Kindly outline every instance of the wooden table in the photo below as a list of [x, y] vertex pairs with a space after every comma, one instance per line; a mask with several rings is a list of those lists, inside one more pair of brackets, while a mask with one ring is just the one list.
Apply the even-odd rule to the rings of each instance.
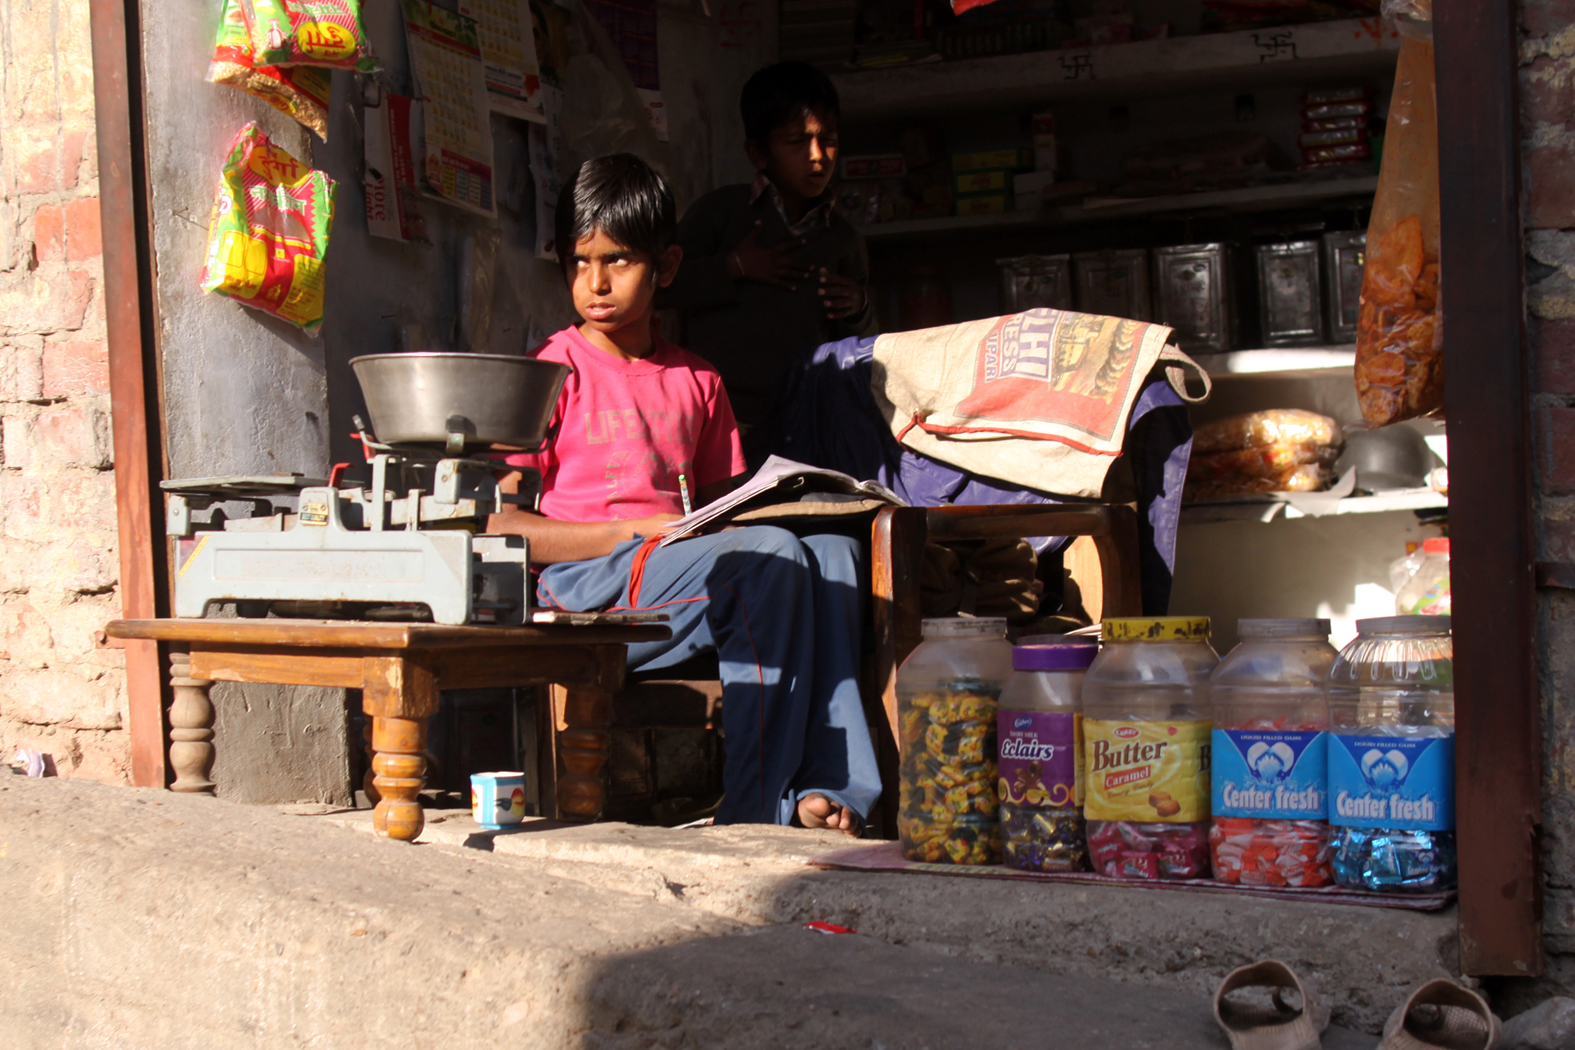
[[213, 681], [306, 685], [362, 689], [364, 712], [371, 717], [372, 774], [367, 794], [376, 798], [374, 825], [379, 834], [407, 841], [417, 838], [425, 823], [417, 797], [425, 784], [427, 719], [437, 711], [440, 690], [552, 684], [552, 718], [540, 745], [543, 812], [565, 817], [595, 820], [605, 806], [612, 696], [624, 682], [626, 644], [670, 638], [669, 627], [653, 624], [607, 625], [550, 624], [507, 628], [280, 619], [159, 619], [111, 621], [105, 631], [111, 637], [172, 643], [190, 651], [171, 653], [170, 765], [175, 774], [173, 791], [213, 794], [214, 710], [207, 692]]

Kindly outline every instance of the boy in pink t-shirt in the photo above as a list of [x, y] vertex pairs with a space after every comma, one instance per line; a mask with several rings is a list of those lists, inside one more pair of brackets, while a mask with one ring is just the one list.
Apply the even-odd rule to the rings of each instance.
[[843, 535], [799, 537], [776, 527], [753, 527], [694, 537], [642, 552], [645, 542], [681, 515], [686, 495], [696, 507], [726, 492], [745, 467], [737, 427], [718, 373], [701, 359], [651, 334], [655, 290], [670, 283], [681, 262], [673, 200], [664, 180], [639, 158], [621, 153], [585, 163], [559, 197], [556, 239], [581, 325], [556, 333], [536, 354], [574, 369], [556, 405], [548, 448], [509, 461], [542, 471], [541, 513], [512, 509], [492, 517], [487, 531], [525, 534], [541, 571], [537, 595], [544, 604], [579, 611], [619, 608], [657, 609], [670, 615], [671, 640], [629, 646], [629, 668], [647, 670], [672, 666], [702, 652], [716, 651], [723, 685], [724, 787], [717, 823], [774, 823], [833, 828], [857, 835], [881, 787], [857, 683], [861, 625], [861, 546]]

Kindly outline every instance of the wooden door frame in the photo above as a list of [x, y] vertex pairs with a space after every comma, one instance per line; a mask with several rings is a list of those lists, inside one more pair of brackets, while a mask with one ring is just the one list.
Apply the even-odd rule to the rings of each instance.
[[1518, 91], [1519, 58], [1518, 5], [1508, 0], [1434, 4], [1440, 165], [1442, 310], [1446, 382], [1445, 417], [1450, 440], [1450, 516], [1456, 718], [1457, 833], [1460, 863], [1459, 929], [1462, 971], [1469, 974], [1531, 976], [1542, 972], [1540, 837], [1542, 752], [1537, 668], [1533, 464], [1530, 428], [1530, 371], [1525, 322]]
[[[1525, 328], [1519, 141], [1517, 5], [1508, 0], [1477, 0], [1435, 5], [1438, 92], [1446, 414], [1451, 440], [1451, 518], [1457, 720], [1457, 805], [1461, 879], [1461, 970], [1478, 975], [1533, 975], [1542, 972], [1540, 846], [1542, 754], [1535, 639], [1534, 530], [1529, 365]], [[92, 30], [124, 616], [143, 619], [163, 612], [161, 506], [156, 487], [161, 468], [146, 194], [138, 0], [90, 0]], [[134, 781], [146, 785], [164, 784], [161, 676], [152, 644], [126, 650]]]
[[[122, 616], [137, 619], [168, 615], [162, 497], [157, 484], [163, 474], [162, 421], [158, 398], [151, 245], [144, 126], [139, 0], [89, 0], [102, 239], [104, 284]], [[117, 642], [125, 654], [132, 784], [163, 788], [167, 777], [164, 737], [165, 683], [157, 643], [149, 641]]]

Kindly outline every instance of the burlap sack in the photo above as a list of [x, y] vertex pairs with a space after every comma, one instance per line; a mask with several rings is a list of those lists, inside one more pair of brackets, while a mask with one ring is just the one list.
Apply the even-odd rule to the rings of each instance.
[[[1121, 454], [1128, 420], [1142, 384], [1154, 366], [1164, 361], [1166, 378], [1184, 401], [1207, 399], [1210, 381], [1201, 367], [1167, 342], [1172, 329], [1140, 321], [1034, 308], [1022, 313], [929, 329], [880, 336], [875, 344], [872, 386], [876, 402], [900, 443], [914, 451], [978, 475], [1059, 495], [1098, 498], [1111, 463]], [[1202, 397], [1190, 396], [1185, 382], [1189, 373], [1204, 384]]]

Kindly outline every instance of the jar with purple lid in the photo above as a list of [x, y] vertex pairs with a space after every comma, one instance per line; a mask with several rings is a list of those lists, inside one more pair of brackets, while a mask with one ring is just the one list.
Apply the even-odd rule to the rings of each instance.
[[1033, 871], [1080, 871], [1088, 869], [1088, 854], [1082, 809], [1085, 781], [1083, 763], [1081, 690], [1086, 671], [1099, 652], [1093, 640], [1069, 639], [1061, 643], [1020, 645], [1013, 649], [1013, 674], [1002, 693], [998, 711], [999, 812], [1005, 865]]

